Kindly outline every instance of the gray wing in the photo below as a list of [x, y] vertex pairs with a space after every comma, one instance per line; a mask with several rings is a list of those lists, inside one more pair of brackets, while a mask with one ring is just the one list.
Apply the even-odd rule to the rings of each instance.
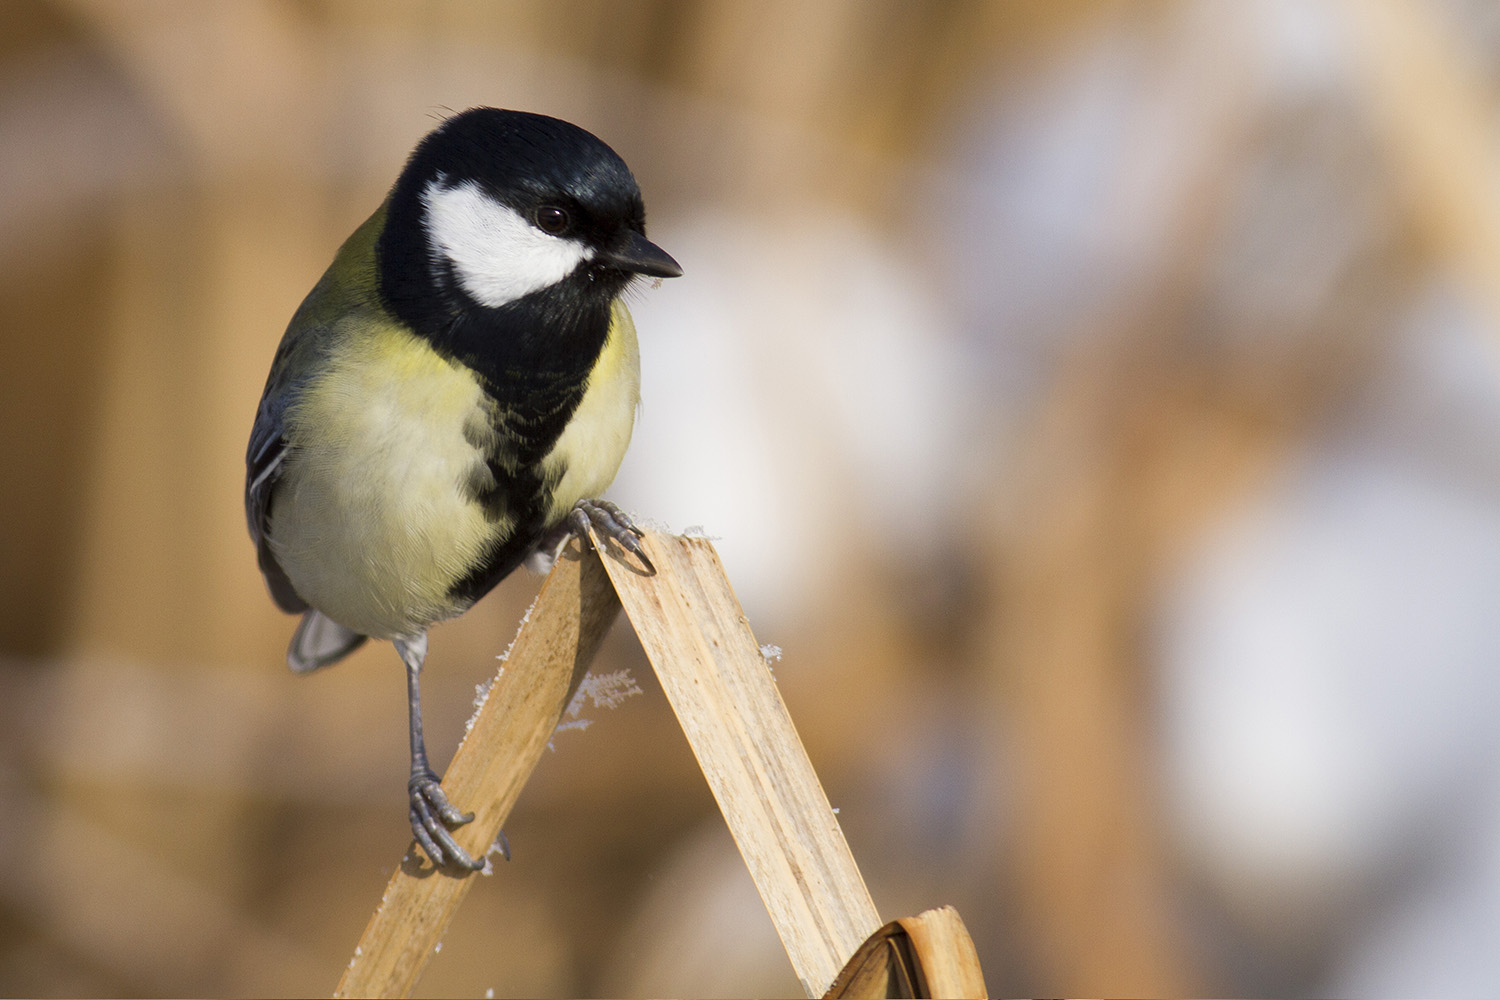
[[307, 611], [310, 607], [296, 593], [285, 573], [277, 562], [270, 546], [267, 529], [272, 497], [289, 448], [284, 435], [283, 418], [292, 396], [291, 386], [268, 384], [261, 400], [247, 450], [245, 504], [249, 532], [257, 547], [258, 563], [274, 600], [282, 610], [291, 613]]
[[259, 406], [246, 453], [245, 509], [250, 534], [257, 547], [259, 564], [273, 598], [285, 612], [306, 612], [289, 651], [289, 661], [295, 670], [310, 670], [335, 661], [364, 641], [364, 637], [324, 617], [299, 596], [276, 559], [268, 535], [270, 514], [292, 445], [288, 442], [287, 411], [305, 387], [310, 372], [316, 371], [330, 343], [340, 338], [343, 324], [368, 322], [383, 316], [374, 282], [374, 243], [384, 219], [383, 205], [341, 247], [334, 261], [300, 305], [279, 345]]
[[365, 642], [367, 637], [334, 621], [316, 610], [309, 610], [303, 616], [289, 646], [287, 657], [289, 667], [296, 673], [307, 673], [339, 661]]
[[259, 565], [273, 598], [281, 609], [292, 614], [308, 610], [309, 606], [295, 591], [271, 549], [268, 536], [269, 520], [278, 482], [291, 447], [287, 440], [286, 412], [307, 385], [308, 373], [315, 370], [328, 342], [337, 335], [338, 319], [350, 310], [331, 267], [300, 305], [278, 346], [257, 411], [246, 454], [245, 507], [249, 532], [257, 547]]
[[366, 641], [365, 636], [333, 621], [307, 604], [295, 591], [271, 550], [267, 533], [270, 505], [290, 446], [285, 439], [283, 428], [284, 413], [295, 392], [294, 388], [269, 385], [259, 407], [248, 447], [245, 504], [250, 533], [257, 546], [259, 564], [273, 598], [285, 612], [305, 612], [288, 648], [288, 664], [296, 673], [307, 673], [340, 660]]

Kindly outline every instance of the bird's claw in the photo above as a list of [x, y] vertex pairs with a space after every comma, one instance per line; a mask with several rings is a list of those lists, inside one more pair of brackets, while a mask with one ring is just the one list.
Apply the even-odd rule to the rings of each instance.
[[656, 569], [639, 542], [644, 533], [625, 512], [612, 502], [600, 499], [580, 499], [568, 515], [567, 522], [572, 531], [585, 543], [590, 540], [590, 528], [600, 536], [614, 541], [641, 561], [650, 575], [655, 575]]
[[408, 783], [409, 797], [409, 819], [416, 840], [437, 867], [448, 866], [476, 871], [485, 867], [482, 860], [476, 861], [453, 837], [449, 828], [463, 825], [475, 819], [473, 813], [463, 813], [451, 804], [436, 775], [430, 771], [414, 772]]

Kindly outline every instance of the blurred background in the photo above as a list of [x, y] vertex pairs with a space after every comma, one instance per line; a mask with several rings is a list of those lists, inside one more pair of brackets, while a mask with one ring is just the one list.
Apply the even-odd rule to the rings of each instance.
[[[884, 917], [951, 902], [967, 920], [996, 995], [1491, 995], [1500, 972], [1500, 144], [1500, 8], [1480, 0], [1216, 3], [584, 2], [9, 0], [0, 11], [0, 995], [327, 995], [407, 844], [403, 670], [386, 644], [318, 676], [293, 678], [282, 658], [293, 625], [266, 596], [242, 518], [243, 449], [270, 358], [287, 320], [347, 234], [378, 205], [412, 145], [448, 112], [481, 103], [551, 113], [590, 128], [621, 153], [642, 181], [653, 238], [682, 261], [686, 277], [631, 294], [642, 342], [645, 403], [614, 497], [648, 519], [713, 535], [760, 640], [784, 649], [773, 670]], [[423, 995], [796, 995], [796, 980], [642, 652], [622, 622], [594, 669], [630, 670], [643, 693], [558, 735], [506, 827], [515, 857], [472, 891], [419, 988]], [[435, 629], [425, 684], [429, 746], [444, 763], [540, 580], [519, 572], [462, 620]]]

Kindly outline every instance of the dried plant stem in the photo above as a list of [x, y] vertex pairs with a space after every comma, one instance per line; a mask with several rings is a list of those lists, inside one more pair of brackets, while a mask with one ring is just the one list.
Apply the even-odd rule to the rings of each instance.
[[657, 572], [644, 576], [627, 560], [607, 558], [603, 561], [722, 811], [807, 995], [821, 996], [868, 935], [882, 924], [836, 819], [712, 545], [703, 539], [647, 534], [642, 543]]
[[[563, 551], [517, 635], [506, 662], [444, 776], [443, 786], [456, 806], [475, 813], [474, 821], [454, 832], [456, 839], [476, 858], [487, 853], [536, 764], [620, 605], [597, 557], [581, 554], [575, 541]], [[337, 988], [335, 997], [402, 997], [409, 994], [476, 876], [435, 870], [413, 843], [391, 880]]]
[[[489, 849], [619, 608], [623, 603], [711, 787], [807, 995], [820, 997], [881, 921], [713, 546], [705, 540], [648, 533], [641, 542], [657, 572], [647, 575], [639, 561], [614, 549], [603, 560], [570, 542], [546, 582], [485, 702], [448, 770], [443, 784], [454, 804], [476, 813], [475, 821], [455, 832], [460, 843], [476, 856]], [[415, 984], [474, 877], [434, 870], [413, 844], [391, 881], [337, 990], [336, 996], [406, 996]]]

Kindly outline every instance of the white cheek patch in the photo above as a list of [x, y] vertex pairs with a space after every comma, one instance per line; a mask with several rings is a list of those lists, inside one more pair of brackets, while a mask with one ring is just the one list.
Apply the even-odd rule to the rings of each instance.
[[552, 236], [541, 231], [512, 209], [491, 198], [472, 180], [447, 187], [441, 174], [422, 191], [421, 199], [426, 211], [427, 234], [434, 253], [450, 261], [463, 291], [482, 305], [495, 308], [552, 285], [569, 275], [580, 263], [593, 257], [592, 249], [575, 240]]

